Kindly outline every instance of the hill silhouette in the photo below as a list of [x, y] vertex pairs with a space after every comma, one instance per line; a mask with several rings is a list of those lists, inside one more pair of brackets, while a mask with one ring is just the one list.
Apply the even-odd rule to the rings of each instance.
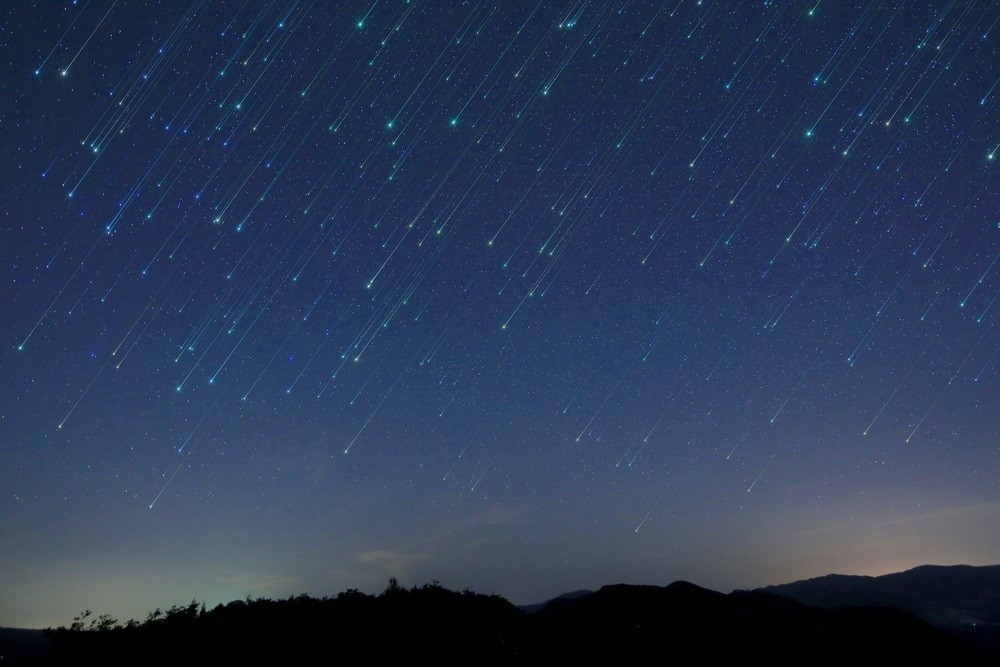
[[925, 565], [905, 571], [876, 577], [833, 574], [786, 584], [769, 586], [758, 590], [783, 596], [803, 604], [824, 608], [868, 607], [889, 607], [904, 610], [935, 626], [961, 635], [984, 647], [997, 658], [996, 664], [1000, 664], [1000, 565], [988, 566], [953, 565], [949, 566]]
[[822, 609], [803, 605], [787, 598], [762, 592], [736, 591], [727, 595], [680, 581], [666, 587], [621, 585], [607, 586], [589, 596], [554, 600], [534, 614], [544, 621], [537, 628], [546, 640], [546, 646], [574, 659], [594, 658], [613, 660], [636, 659], [651, 655], [690, 656], [710, 664], [731, 660], [761, 659], [771, 664], [831, 664], [917, 661], [921, 663], [986, 664], [987, 656], [947, 632], [936, 629], [905, 611], [883, 608]]
[[936, 662], [958, 665], [989, 664], [989, 656], [971, 644], [904, 611], [878, 607], [829, 609], [807, 606], [785, 597], [762, 591], [736, 591], [725, 595], [681, 580], [665, 587], [618, 584], [556, 598], [531, 614], [499, 596], [451, 591], [436, 583], [405, 589], [393, 579], [383, 593], [371, 596], [352, 589], [331, 598], [246, 599], [208, 609], [198, 603], [151, 613], [145, 621], [121, 624], [107, 616], [80, 615], [71, 627], [46, 631], [49, 650], [4, 661], [15, 665], [107, 665], [328, 664], [341, 661], [374, 661], [431, 660], [436, 664], [528, 664], [607, 661], [660, 660], [674, 662], [762, 659], [771, 664], [822, 664], [918, 661], [921, 665]]

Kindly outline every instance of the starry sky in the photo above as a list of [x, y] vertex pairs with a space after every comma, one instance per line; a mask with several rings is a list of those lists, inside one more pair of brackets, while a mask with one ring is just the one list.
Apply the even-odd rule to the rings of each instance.
[[393, 575], [406, 587], [431, 582], [532, 604], [574, 589], [624, 582], [664, 585], [680, 579], [725, 592], [832, 573], [880, 575], [922, 564], [1000, 563], [1000, 3], [975, 1], [415, 0], [160, 0], [4, 2], [0, 27], [2, 82], [0, 489], [0, 626], [67, 626], [83, 608], [127, 620], [176, 603], [382, 590]]

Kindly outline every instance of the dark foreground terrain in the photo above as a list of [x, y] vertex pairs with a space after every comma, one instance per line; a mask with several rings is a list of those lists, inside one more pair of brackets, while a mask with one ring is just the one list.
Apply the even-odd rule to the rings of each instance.
[[294, 597], [280, 600], [259, 599], [233, 602], [208, 610], [196, 602], [152, 615], [142, 623], [121, 624], [108, 617], [82, 617], [70, 627], [44, 631], [44, 645], [0, 647], [4, 665], [294, 665], [430, 660], [435, 664], [530, 664], [638, 660], [680, 664], [718, 664], [723, 660], [763, 660], [770, 664], [872, 664], [876, 662], [963, 665], [998, 664], [986, 651], [955, 634], [934, 626], [905, 611], [878, 607], [817, 608], [761, 591], [737, 591], [727, 595], [679, 581], [666, 587], [621, 585], [607, 586], [593, 593], [555, 599], [530, 614], [498, 596], [452, 591], [435, 584], [405, 589], [392, 582], [383, 593], [373, 596], [350, 590], [331, 598]]
[[961, 636], [995, 656], [995, 664], [1000, 665], [1000, 565], [986, 566], [951, 565], [924, 565], [909, 570], [875, 577], [835, 574], [757, 589], [761, 592], [776, 594], [810, 606], [833, 609], [855, 607], [889, 607], [906, 611], [936, 627]]

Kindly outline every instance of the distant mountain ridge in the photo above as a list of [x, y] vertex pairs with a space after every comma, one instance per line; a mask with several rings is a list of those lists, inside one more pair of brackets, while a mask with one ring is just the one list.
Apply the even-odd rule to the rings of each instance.
[[534, 613], [538, 611], [554, 600], [565, 599], [572, 599], [589, 595], [592, 595], [595, 591], [587, 589], [582, 589], [574, 591], [568, 592], [561, 595], [556, 598], [539, 603], [523, 605], [519, 605], [519, 609], [527, 613]]
[[852, 607], [883, 607], [903, 610], [936, 627], [945, 629], [962, 637], [981, 647], [1000, 662], [1000, 565], [984, 566], [954, 565], [949, 566], [923, 565], [906, 571], [873, 577], [835, 574], [756, 589], [760, 592], [779, 595], [809, 606], [830, 609], [840, 609]]
[[873, 577], [835, 574], [755, 589], [759, 591], [785, 596], [807, 605], [828, 608], [839, 608], [851, 606], [883, 606], [903, 609], [934, 625], [942, 627], [1000, 624], [1000, 565], [986, 566], [953, 565], [949, 566], [925, 565], [905, 571]]
[[0, 662], [11, 665], [103, 664], [116, 665], [310, 664], [333, 661], [433, 659], [436, 664], [466, 664], [472, 655], [485, 664], [622, 663], [647, 661], [650, 656], [710, 663], [763, 660], [772, 665], [890, 664], [1000, 665], [1000, 566], [926, 566], [883, 577], [833, 575], [754, 590], [738, 590], [725, 594], [679, 580], [667, 586], [615, 584], [592, 591], [574, 591], [539, 605], [517, 607], [499, 596], [450, 591], [436, 583], [405, 590], [393, 578], [384, 593], [373, 597], [353, 589], [331, 598], [316, 599], [303, 595], [282, 600], [240, 600], [208, 610], [195, 603], [153, 615], [144, 623], [41, 631], [0, 631]]
[[621, 584], [606, 586], [591, 594], [555, 598], [530, 615], [549, 652], [542, 652], [544, 658], [566, 662], [607, 661], [611, 663], [646, 660], [652, 655], [695, 657], [704, 664], [761, 659], [770, 664], [803, 664], [826, 665], [858, 663], [979, 665], [995, 663], [985, 649], [967, 638], [933, 626], [900, 609], [885, 607], [820, 608], [804, 605], [784, 596], [758, 591], [735, 591], [726, 595], [680, 580], [665, 587]]

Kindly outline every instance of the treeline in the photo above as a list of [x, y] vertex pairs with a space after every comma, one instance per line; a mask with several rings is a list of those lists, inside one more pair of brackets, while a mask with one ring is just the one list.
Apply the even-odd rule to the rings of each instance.
[[54, 648], [34, 665], [312, 665], [350, 662], [431, 661], [436, 665], [579, 663], [648, 661], [713, 664], [733, 660], [764, 660], [770, 664], [902, 663], [967, 665], [990, 664], [974, 647], [899, 610], [874, 608], [818, 609], [765, 593], [740, 591], [725, 595], [680, 581], [667, 587], [617, 585], [581, 597], [557, 599], [534, 613], [525, 612], [500, 596], [447, 590], [437, 582], [407, 589], [394, 580], [377, 596], [349, 589], [334, 597], [314, 598], [304, 594], [283, 599], [248, 599], [208, 608], [197, 602], [151, 613], [144, 621], [120, 623], [109, 616], [84, 612], [69, 626], [48, 631]]
[[389, 659], [417, 655], [436, 655], [443, 659], [468, 657], [471, 652], [485, 659], [513, 659], [526, 634], [525, 614], [502, 597], [447, 590], [436, 582], [406, 590], [393, 579], [383, 593], [372, 596], [351, 588], [333, 597], [314, 598], [304, 594], [283, 599], [247, 598], [209, 609], [197, 601], [163, 611], [156, 609], [142, 623], [132, 620], [122, 624], [107, 615], [95, 616], [87, 611], [74, 619], [73, 625], [46, 631], [54, 640], [54, 651], [46, 659], [49, 664], [149, 665], [266, 664], [326, 664], [347, 659]]

